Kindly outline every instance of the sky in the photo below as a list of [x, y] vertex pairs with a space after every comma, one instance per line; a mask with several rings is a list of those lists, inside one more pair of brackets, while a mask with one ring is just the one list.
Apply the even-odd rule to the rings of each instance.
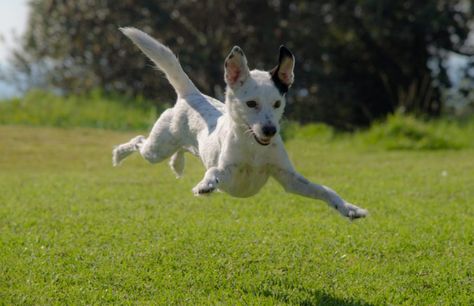
[[22, 34], [25, 29], [28, 11], [27, 4], [28, 0], [0, 0], [0, 36], [3, 38], [0, 42], [0, 63], [4, 63], [7, 59], [8, 51], [15, 43], [14, 39], [14, 35], [18, 36]]
[[[16, 42], [15, 38], [21, 35], [25, 29], [28, 15], [28, 5], [27, 7], [28, 0], [0, 0], [0, 68], [5, 68], [8, 64], [8, 56], [12, 48]], [[15, 96], [19, 94], [14, 87], [0, 80], [0, 99], [8, 97]]]

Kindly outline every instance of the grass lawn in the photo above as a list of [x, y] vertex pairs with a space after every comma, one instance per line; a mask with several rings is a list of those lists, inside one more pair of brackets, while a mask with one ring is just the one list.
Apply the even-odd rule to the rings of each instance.
[[184, 179], [177, 181], [165, 163], [151, 166], [137, 156], [130, 157], [120, 168], [111, 168], [112, 145], [123, 142], [136, 134], [89, 129], [65, 129], [0, 126], [0, 304], [197, 304], [210, 304], [401, 305], [474, 305], [474, 150], [430, 151], [388, 151], [355, 149], [343, 142], [326, 144], [293, 139], [286, 145], [296, 167], [309, 179], [332, 187], [348, 200], [369, 210], [371, 216], [351, 223], [321, 202], [286, 194], [273, 180], [256, 196], [249, 199], [235, 199], [223, 194], [216, 194], [208, 198], [195, 198], [190, 190], [201, 178], [204, 169], [195, 158], [188, 156]]

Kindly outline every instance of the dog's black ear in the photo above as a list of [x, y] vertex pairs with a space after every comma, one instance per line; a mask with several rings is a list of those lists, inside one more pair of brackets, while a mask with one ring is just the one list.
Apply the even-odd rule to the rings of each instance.
[[225, 82], [230, 88], [235, 89], [241, 86], [249, 76], [250, 72], [247, 64], [247, 60], [244, 53], [240, 47], [234, 46], [225, 61]]
[[294, 69], [295, 59], [293, 53], [289, 49], [282, 45], [279, 51], [279, 62], [277, 66], [270, 71], [271, 76], [274, 83], [282, 95], [286, 93], [293, 82], [294, 78], [294, 72], [293, 74]]

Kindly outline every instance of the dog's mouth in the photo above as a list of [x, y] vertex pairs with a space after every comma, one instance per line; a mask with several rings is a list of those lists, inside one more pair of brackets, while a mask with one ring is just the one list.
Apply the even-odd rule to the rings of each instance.
[[271, 143], [271, 139], [264, 139], [266, 140], [260, 139], [254, 134], [254, 138], [256, 141], [258, 143], [263, 146], [266, 146], [270, 144]]
[[266, 146], [270, 144], [271, 142], [271, 138], [267, 138], [263, 139], [258, 137], [254, 132], [252, 128], [248, 125], [248, 129], [249, 129], [254, 138], [257, 143], [263, 146]]

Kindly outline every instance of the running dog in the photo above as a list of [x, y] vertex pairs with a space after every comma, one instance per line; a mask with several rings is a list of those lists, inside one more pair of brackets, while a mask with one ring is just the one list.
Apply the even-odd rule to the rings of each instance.
[[224, 78], [226, 83], [225, 104], [200, 92], [183, 70], [179, 62], [170, 49], [140, 30], [132, 28], [119, 29], [150, 58], [166, 76], [177, 93], [177, 100], [175, 106], [163, 112], [152, 129], [148, 137], [138, 136], [123, 144], [117, 146], [113, 151], [113, 163], [115, 167], [125, 158], [137, 150], [149, 163], [158, 163], [170, 157], [170, 166], [178, 177], [182, 175], [184, 167], [184, 153], [189, 152], [200, 158], [206, 169], [204, 177], [192, 190], [195, 195], [205, 195], [217, 190], [225, 192], [235, 197], [249, 197], [259, 192], [270, 176], [276, 179], [286, 191], [307, 197], [324, 201], [344, 216], [353, 219], [366, 217], [367, 211], [345, 201], [330, 188], [310, 182], [296, 171], [290, 161], [279, 133], [280, 129], [279, 123], [285, 107], [285, 96], [294, 79], [294, 56], [285, 46], [280, 47], [278, 65], [269, 71], [249, 70], [246, 57], [240, 47], [234, 46], [224, 62]]

